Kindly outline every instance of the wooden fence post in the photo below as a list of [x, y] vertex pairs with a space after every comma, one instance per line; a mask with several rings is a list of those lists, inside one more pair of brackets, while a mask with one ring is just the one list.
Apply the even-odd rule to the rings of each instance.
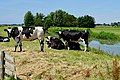
[[0, 79], [3, 80], [4, 80], [5, 76], [5, 75], [14, 76], [15, 79], [17, 79], [16, 72], [15, 59], [8, 54], [3, 51], [0, 51]]
[[5, 64], [5, 60], [4, 59], [5, 55], [4, 51], [1, 51], [1, 71], [2, 69], [1, 76], [1, 80], [4, 80], [5, 70], [4, 66]]

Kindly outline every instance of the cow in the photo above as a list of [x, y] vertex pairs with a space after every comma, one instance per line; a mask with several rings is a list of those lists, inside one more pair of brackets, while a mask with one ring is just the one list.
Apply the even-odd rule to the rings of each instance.
[[11, 40], [7, 37], [4, 37], [0, 36], [0, 42], [9, 42]]
[[66, 42], [64, 42], [66, 45], [69, 51], [70, 48], [68, 44], [70, 42], [81, 43], [82, 41], [84, 48], [84, 52], [87, 50], [88, 46], [88, 40], [89, 32], [86, 30], [81, 31], [73, 30], [66, 30], [57, 32], [58, 33], [60, 40], [61, 38]]
[[58, 50], [63, 49], [65, 49], [65, 46], [63, 42], [59, 39], [54, 37], [49, 36], [45, 38], [47, 38], [47, 40], [46, 41], [49, 48], [58, 49]]
[[11, 28], [5, 29], [3, 30], [5, 31], [8, 33], [8, 37], [11, 38], [12, 37], [14, 39], [15, 43], [15, 50], [14, 51], [15, 53], [18, 46], [19, 44], [20, 50], [21, 53], [22, 49], [22, 41], [32, 41], [38, 39], [40, 44], [41, 50], [42, 51], [44, 51], [44, 35], [45, 31], [44, 33], [45, 29], [44, 31], [43, 27], [15, 27]]

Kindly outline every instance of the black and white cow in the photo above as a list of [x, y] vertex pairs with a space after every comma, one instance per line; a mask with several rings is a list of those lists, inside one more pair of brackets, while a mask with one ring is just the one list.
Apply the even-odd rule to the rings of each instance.
[[11, 40], [7, 37], [4, 37], [0, 36], [0, 42], [9, 42]]
[[22, 50], [22, 41], [32, 41], [38, 39], [41, 47], [41, 51], [44, 51], [44, 31], [43, 27], [33, 27], [35, 28], [31, 27], [12, 27], [14, 28], [4, 29], [4, 31], [5, 31], [8, 33], [8, 37], [12, 37], [15, 41], [16, 42], [15, 47], [15, 51], [14, 49], [15, 53], [18, 45], [19, 45], [20, 49], [21, 52]]
[[72, 30], [65, 30], [63, 31], [59, 31], [58, 33], [59, 37], [63, 39], [65, 41], [65, 45], [66, 44], [68, 49], [70, 49], [70, 48], [68, 44], [70, 42], [72, 42], [81, 43], [81, 41], [84, 46], [84, 51], [86, 51], [88, 47], [88, 36], [89, 34], [87, 30], [82, 31]]
[[46, 41], [49, 48], [57, 49], [61, 50], [59, 49], [65, 49], [65, 46], [63, 42], [59, 39], [54, 37], [49, 36], [45, 38], [47, 38], [47, 40]]

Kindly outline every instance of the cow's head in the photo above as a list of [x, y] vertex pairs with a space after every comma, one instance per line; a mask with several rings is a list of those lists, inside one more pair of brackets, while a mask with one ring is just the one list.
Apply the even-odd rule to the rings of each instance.
[[46, 40], [50, 39], [51, 36], [48, 36], [44, 38], [48, 39]]
[[47, 44], [50, 43], [50, 39], [53, 37], [49, 36], [45, 38], [47, 39], [46, 40]]
[[56, 38], [55, 37], [49, 36], [47, 37], [46, 38], [47, 45], [50, 45], [52, 40]]
[[47, 37], [46, 38], [46, 42], [49, 48], [51, 45], [51, 38], [53, 37], [49, 36]]
[[9, 38], [13, 37], [14, 38], [19, 35], [19, 31], [17, 27], [13, 27], [15, 28], [10, 29], [12, 28], [5, 29], [3, 30], [7, 32]]
[[86, 39], [88, 40], [89, 34], [88, 30], [85, 30], [81, 32], [81, 38]]
[[8, 37], [11, 38], [11, 35], [10, 34], [12, 29], [10, 28], [12, 27], [8, 27], [8, 29], [4, 29], [5, 32], [7, 32]]

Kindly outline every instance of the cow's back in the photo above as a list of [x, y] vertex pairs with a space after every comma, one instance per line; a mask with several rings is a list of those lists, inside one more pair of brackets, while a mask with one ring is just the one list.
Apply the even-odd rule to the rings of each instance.
[[34, 31], [33, 29], [33, 34], [31, 34], [31, 35], [28, 39], [25, 35], [21, 34], [20, 33], [21, 40], [27, 41], [31, 41], [36, 39], [40, 39], [43, 40], [44, 36], [44, 34], [43, 27], [35, 27]]
[[63, 39], [68, 41], [71, 40], [77, 41], [80, 37], [81, 36], [81, 32], [76, 31], [72, 30], [71, 31], [65, 30], [67, 31], [63, 31], [61, 34], [61, 35]]

